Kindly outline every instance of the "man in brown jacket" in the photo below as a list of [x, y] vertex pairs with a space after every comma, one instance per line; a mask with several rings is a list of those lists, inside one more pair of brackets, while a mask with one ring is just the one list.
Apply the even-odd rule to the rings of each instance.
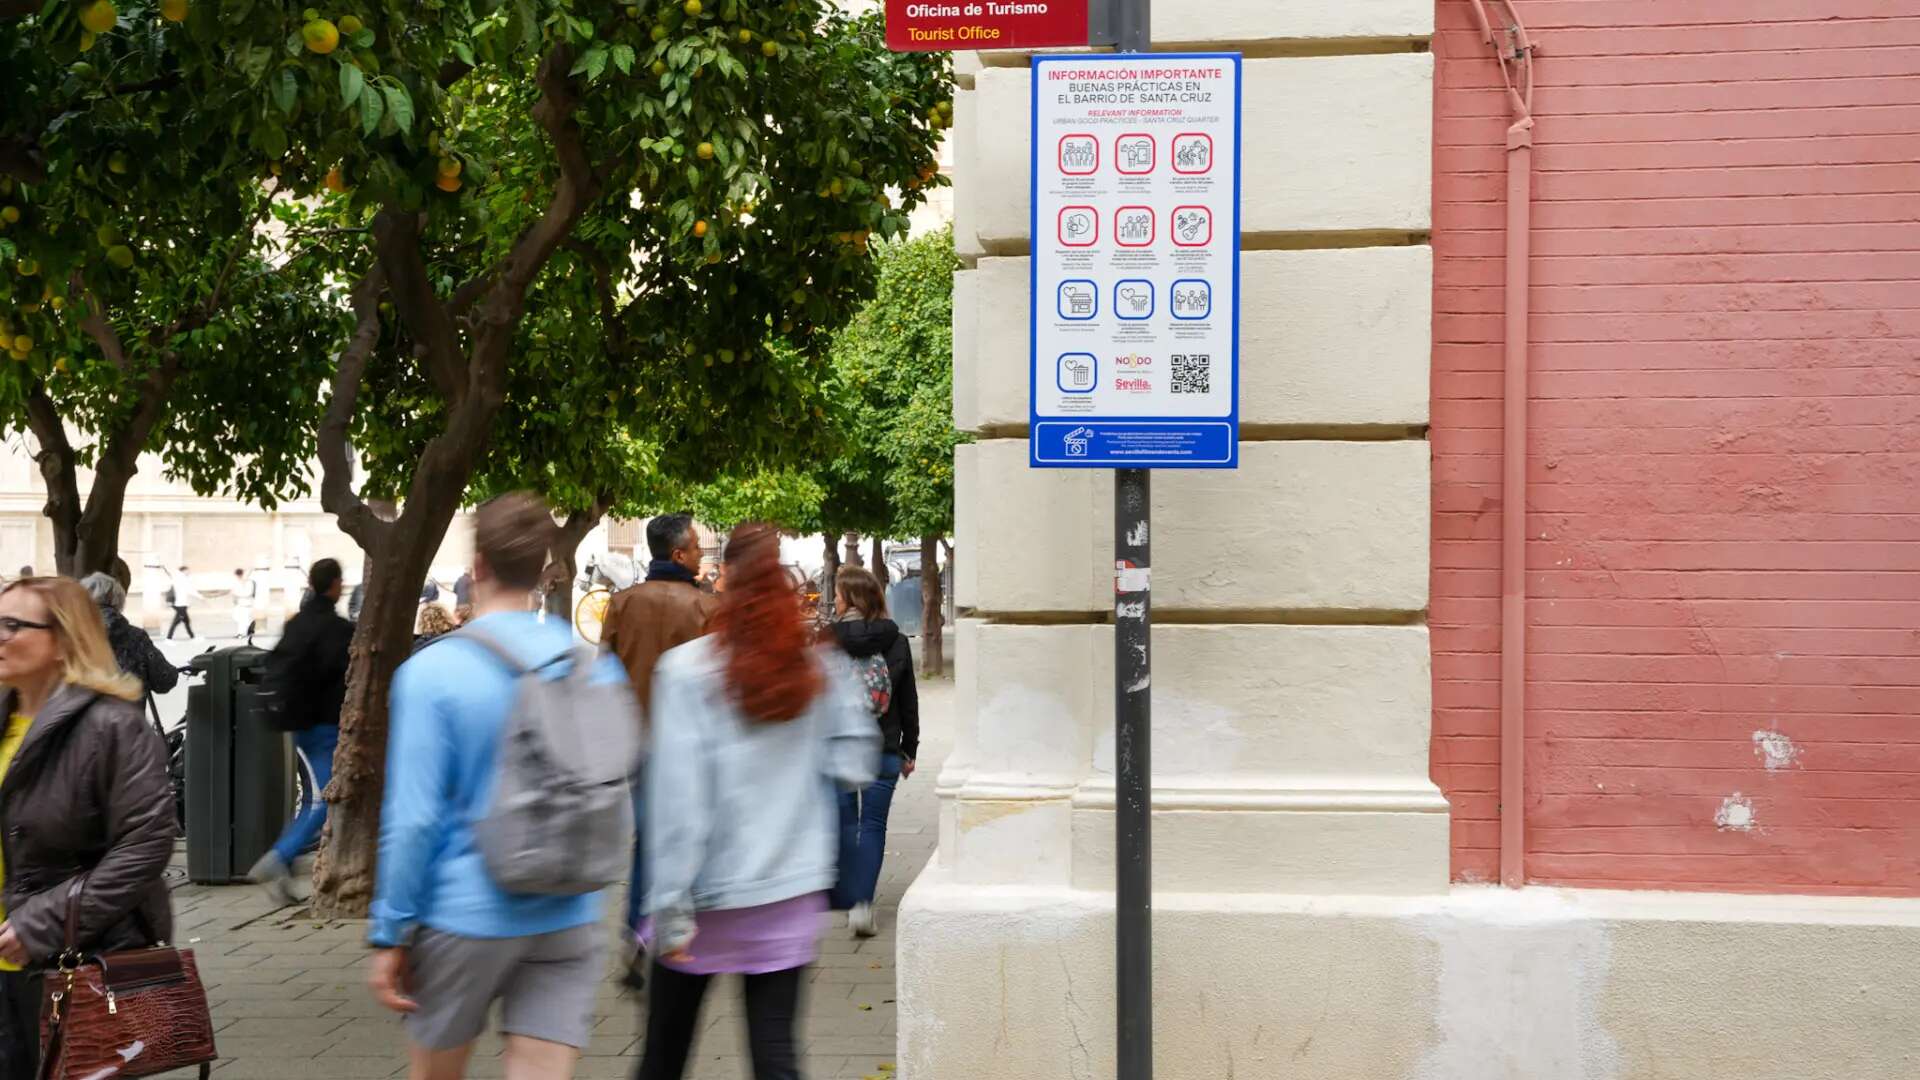
[[[692, 517], [684, 513], [652, 518], [646, 529], [651, 561], [644, 581], [613, 596], [604, 624], [603, 644], [618, 657], [628, 674], [637, 695], [643, 722], [651, 702], [651, 682], [657, 660], [667, 651], [702, 636], [718, 601], [697, 587], [702, 552]], [[637, 927], [644, 910], [646, 879], [642, 843], [644, 823], [640, 783], [633, 788], [636, 832], [627, 916], [629, 927]]]

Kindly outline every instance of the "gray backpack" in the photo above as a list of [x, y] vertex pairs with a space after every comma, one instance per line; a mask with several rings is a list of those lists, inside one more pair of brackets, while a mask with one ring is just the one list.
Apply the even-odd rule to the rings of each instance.
[[[593, 892], [624, 881], [631, 867], [633, 824], [630, 778], [640, 750], [640, 726], [633, 691], [624, 683], [594, 683], [592, 677], [597, 657], [592, 648], [574, 648], [530, 670], [510, 650], [477, 628], [467, 627], [450, 636], [464, 638], [488, 650], [516, 674], [515, 699], [503, 730], [495, 768], [495, 790], [484, 818], [475, 825], [476, 841], [490, 876], [508, 893], [572, 896]], [[564, 662], [569, 668], [558, 676], [547, 670]]]

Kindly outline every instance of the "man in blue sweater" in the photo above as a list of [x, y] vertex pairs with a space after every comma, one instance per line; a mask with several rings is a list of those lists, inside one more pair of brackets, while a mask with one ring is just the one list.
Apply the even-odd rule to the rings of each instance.
[[[401, 667], [390, 693], [391, 729], [378, 876], [368, 935], [374, 952], [368, 983], [378, 1002], [406, 1016], [414, 1080], [458, 1080], [496, 1001], [500, 1002], [507, 1077], [570, 1077], [592, 1025], [595, 993], [604, 971], [601, 895], [551, 896], [505, 893], [487, 873], [473, 827], [486, 816], [502, 734], [515, 698], [515, 674], [480, 645], [453, 635], [423, 650]], [[483, 505], [475, 516], [474, 623], [533, 668], [566, 652], [573, 640], [565, 620], [542, 622], [528, 609], [554, 530], [549, 508], [535, 496], [516, 492]], [[606, 658], [596, 677], [625, 683], [619, 663]]]

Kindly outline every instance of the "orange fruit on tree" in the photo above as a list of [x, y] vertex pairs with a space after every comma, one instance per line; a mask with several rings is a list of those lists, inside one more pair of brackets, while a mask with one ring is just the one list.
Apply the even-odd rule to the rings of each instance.
[[685, 0], [683, 7], [684, 13], [690, 17], [697, 17], [703, 12], [703, 5], [701, 0]]
[[714, 145], [710, 142], [701, 142], [696, 149], [696, 153], [699, 158], [703, 160], [711, 160], [714, 156]]
[[331, 54], [338, 47], [340, 36], [339, 29], [330, 21], [323, 18], [309, 20], [301, 29], [302, 40], [309, 51], [321, 55]]
[[443, 174], [436, 179], [436, 187], [445, 192], [457, 192], [462, 186], [462, 181], [458, 176]]
[[697, 238], [704, 238], [707, 234], [709, 230], [708, 223], [704, 220], [697, 220], [693, 227], [693, 235]]
[[338, 193], [345, 193], [348, 189], [340, 166], [335, 164], [326, 175], [324, 182], [325, 189]]
[[338, 27], [340, 33], [350, 37], [358, 33], [364, 26], [363, 22], [356, 16], [350, 14], [339, 18]]
[[135, 260], [134, 252], [126, 245], [115, 245], [107, 250], [106, 254], [109, 261], [118, 268], [124, 270], [131, 268]]
[[78, 19], [84, 30], [95, 35], [113, 30], [117, 22], [117, 10], [111, 0], [95, 0], [81, 9]]
[[18, 222], [21, 217], [21, 212], [16, 206], [7, 206], [0, 209], [0, 220], [9, 224]]
[[441, 158], [437, 165], [437, 174], [441, 177], [459, 177], [463, 169], [463, 164], [460, 160], [453, 158]]
[[764, 56], [768, 58], [773, 58], [777, 56], [779, 52], [779, 47], [777, 43], [771, 40], [762, 43], [761, 50]]
[[187, 19], [189, 6], [188, 0], [161, 0], [159, 10], [162, 18], [169, 22], [182, 23]]

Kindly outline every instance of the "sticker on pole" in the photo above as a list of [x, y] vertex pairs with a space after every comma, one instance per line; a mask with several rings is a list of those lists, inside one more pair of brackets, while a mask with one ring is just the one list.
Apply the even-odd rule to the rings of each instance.
[[1238, 456], [1241, 57], [1237, 54], [1126, 54], [1034, 57], [1033, 61], [1030, 380], [1030, 463], [1039, 468], [1236, 468]]
[[1077, 46], [1090, 44], [1089, 0], [895, 0], [886, 0], [886, 31], [889, 50], [901, 52]]

